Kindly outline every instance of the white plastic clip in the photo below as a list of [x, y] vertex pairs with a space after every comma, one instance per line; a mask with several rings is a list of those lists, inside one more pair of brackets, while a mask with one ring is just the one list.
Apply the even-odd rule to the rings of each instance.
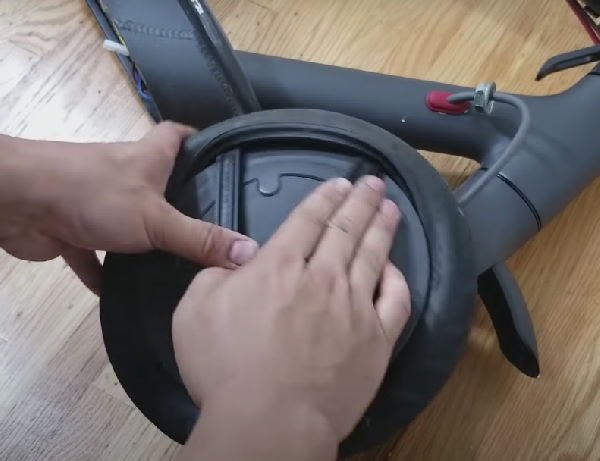
[[129, 52], [126, 46], [118, 42], [112, 40], [106, 39], [103, 43], [103, 48], [108, 51], [121, 55], [125, 56], [129, 56]]

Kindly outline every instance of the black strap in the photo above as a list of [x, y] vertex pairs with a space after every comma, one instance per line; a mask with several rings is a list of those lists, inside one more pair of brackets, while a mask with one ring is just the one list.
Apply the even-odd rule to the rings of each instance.
[[243, 71], [228, 39], [205, 2], [201, 0], [178, 0], [193, 27], [196, 41], [212, 75], [216, 81], [234, 115], [239, 115], [260, 110], [260, 105], [253, 89]]
[[[194, 29], [194, 35], [197, 43], [210, 71], [222, 92], [233, 115], [239, 115], [260, 110], [260, 105], [252, 87], [244, 74], [231, 45], [209, 8], [202, 0], [179, 0], [180, 5], [187, 16]], [[241, 154], [239, 148], [221, 155], [217, 158], [218, 168], [217, 219], [220, 226], [239, 231], [239, 221], [240, 158]]]

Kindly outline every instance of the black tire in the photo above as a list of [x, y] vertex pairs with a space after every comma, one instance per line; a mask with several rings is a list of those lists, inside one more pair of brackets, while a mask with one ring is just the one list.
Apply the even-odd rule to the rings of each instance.
[[[413, 148], [392, 134], [372, 124], [340, 114], [319, 110], [283, 109], [253, 113], [222, 122], [190, 137], [183, 148], [187, 155], [180, 156], [170, 182], [167, 195], [174, 193], [192, 169], [202, 168], [227, 142], [236, 143], [252, 137], [268, 137], [268, 132], [305, 133], [326, 133], [369, 148], [389, 170], [395, 171], [410, 193], [411, 200], [418, 214], [428, 242], [431, 269], [427, 300], [404, 345], [392, 361], [387, 375], [376, 398], [356, 429], [341, 445], [341, 455], [347, 455], [362, 451], [381, 442], [413, 419], [442, 387], [458, 361], [467, 338], [475, 303], [477, 274], [475, 270], [472, 243], [467, 225], [448, 185], [432, 166]], [[131, 289], [133, 282], [144, 287], [144, 280], [133, 281], [148, 255], [130, 256], [110, 254], [105, 259], [103, 290], [101, 298], [101, 320], [105, 344], [111, 363], [126, 392], [137, 406], [159, 429], [181, 444], [185, 441], [198, 415], [198, 410], [179, 381], [166, 372], [148, 346], [149, 341], [141, 326], [139, 293]], [[181, 293], [189, 281], [182, 281]]]

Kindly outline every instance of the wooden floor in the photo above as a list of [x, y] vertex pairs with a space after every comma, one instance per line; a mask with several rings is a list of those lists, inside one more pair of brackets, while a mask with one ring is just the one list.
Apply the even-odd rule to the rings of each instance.
[[[600, 460], [600, 184], [598, 180], [510, 261], [530, 307], [538, 335], [542, 373], [538, 381], [522, 377], [501, 357], [488, 319], [480, 306], [465, 356], [441, 393], [404, 433], [382, 447], [356, 460]], [[215, 0], [211, 2], [236, 48], [396, 74], [470, 85], [494, 79], [501, 90], [541, 94], [560, 91], [576, 81], [588, 68], [565, 72], [539, 83], [533, 82], [537, 68], [550, 55], [590, 44], [563, 1], [550, 0]], [[85, 291], [60, 260], [42, 264], [22, 263], [0, 253], [0, 460], [171, 460], [178, 448], [143, 418], [124, 395], [107, 361], [99, 329], [97, 300]], [[136, 139], [152, 126], [113, 57], [101, 49], [101, 34], [81, 0], [0, 0], [0, 132], [24, 137], [83, 141]], [[446, 176], [454, 178], [472, 166], [460, 159], [427, 155]]]

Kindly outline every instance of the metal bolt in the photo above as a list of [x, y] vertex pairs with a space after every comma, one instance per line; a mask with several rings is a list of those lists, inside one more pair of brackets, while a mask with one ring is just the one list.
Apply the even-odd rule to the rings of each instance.
[[488, 83], [480, 83], [476, 88], [473, 102], [473, 106], [476, 111], [486, 113], [484, 114], [489, 114], [492, 112], [494, 105], [493, 97], [496, 90], [496, 85], [493, 81]]

